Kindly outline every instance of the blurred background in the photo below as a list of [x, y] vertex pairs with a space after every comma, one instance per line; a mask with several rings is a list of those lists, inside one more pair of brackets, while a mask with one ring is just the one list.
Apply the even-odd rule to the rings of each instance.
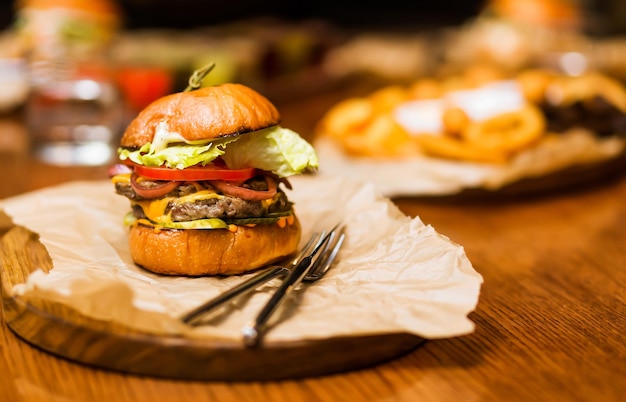
[[[166, 0], [118, 0], [117, 3], [124, 17], [126, 28], [131, 29], [162, 27], [168, 27], [185, 29], [202, 26], [219, 24], [263, 16], [274, 16], [294, 21], [315, 18], [325, 19], [340, 25], [361, 28], [369, 28], [393, 29], [399, 26], [411, 29], [443, 25], [458, 24], [478, 14], [489, 1], [473, 0], [442, 0], [435, 2], [410, 2], [393, 0], [382, 3], [368, 3], [357, 1], [334, 1], [331, 6], [322, 2], [265, 1], [251, 1], [237, 0], [227, 1], [179, 0], [174, 2]], [[621, 0], [573, 0], [586, 13], [588, 18], [601, 19], [603, 26], [595, 28], [607, 33], [624, 32], [626, 16], [623, 12], [626, 7]], [[13, 23], [16, 12], [16, 0], [1, 0], [0, 5], [0, 27], [6, 28]]]
[[[330, 7], [328, 3], [318, 2], [268, 1], [247, 1], [243, 0], [227, 1], [180, 0], [175, 2], [164, 0], [118, 0], [117, 2], [125, 18], [125, 26], [130, 29], [161, 27], [167, 27], [187, 29], [195, 27], [225, 23], [243, 19], [255, 18], [263, 16], [273, 16], [294, 21], [313, 18], [322, 18], [342, 25], [390, 28], [397, 24], [409, 27], [426, 24], [455, 23], [477, 13], [482, 3], [476, 0], [448, 0], [436, 2], [419, 2], [387, 1], [382, 8], [380, 3], [365, 4], [357, 1], [334, 1]], [[5, 28], [12, 22], [15, 14], [14, 0], [2, 0], [1, 21]]]
[[[549, 68], [572, 75], [596, 69], [623, 81], [626, 76], [626, 0], [441, 0], [434, 2], [387, 1], [370, 4], [355, 1], [313, 2], [274, 1], [132, 0], [3, 0], [0, 5], [0, 114], [25, 118], [29, 144], [76, 141], [115, 143], [127, 121], [151, 101], [170, 92], [184, 90], [190, 73], [212, 61], [217, 64], [202, 85], [234, 80], [252, 86], [278, 104], [359, 83], [367, 91], [390, 84], [409, 84], [422, 77], [446, 78], [477, 66], [489, 66], [506, 73], [534, 67]], [[70, 163], [106, 163], [107, 158], [94, 159], [94, 152]], [[61, 156], [43, 156], [49, 160], [68, 160], [61, 149]], [[87, 121], [73, 121], [76, 115]]]

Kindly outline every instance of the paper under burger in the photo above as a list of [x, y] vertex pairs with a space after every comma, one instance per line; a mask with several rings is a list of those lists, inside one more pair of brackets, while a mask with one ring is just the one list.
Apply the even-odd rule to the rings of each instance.
[[[153, 181], [157, 191], [167, 191], [160, 186], [177, 181], [176, 189], [152, 199], [136, 195], [130, 202], [133, 212], [127, 216], [130, 229], [122, 224], [122, 217], [128, 210], [128, 198], [117, 195], [110, 180], [74, 182], [39, 190], [0, 201], [0, 212], [6, 212], [14, 225], [3, 238], [3, 269], [15, 268], [14, 281], [3, 281], [3, 294], [10, 303], [34, 301], [37, 306], [49, 306], [52, 319], [65, 310], [48, 301], [61, 303], [76, 311], [82, 329], [84, 315], [111, 328], [129, 329], [166, 336], [180, 346], [185, 339], [208, 340], [210, 345], [240, 344], [242, 324], [259, 313], [275, 287], [270, 283], [220, 320], [218, 325], [187, 326], [181, 322], [180, 316], [246, 279], [238, 275], [193, 277], [159, 275], [138, 267], [133, 260], [133, 239], [128, 237], [129, 230], [149, 239], [151, 248], [140, 251], [155, 258], [150, 268], [165, 271], [163, 263], [178, 263], [170, 272], [191, 272], [188, 267], [224, 272], [226, 257], [219, 261], [218, 246], [211, 251], [205, 242], [200, 254], [185, 252], [187, 245], [166, 246], [172, 236], [228, 235], [234, 248], [237, 233], [255, 236], [253, 230], [268, 224], [279, 234], [281, 218], [287, 224], [295, 207], [302, 232], [300, 242], [340, 220], [346, 224], [347, 239], [338, 259], [326, 276], [308, 289], [302, 301], [288, 306], [286, 320], [269, 332], [265, 343], [315, 341], [381, 334], [414, 334], [427, 340], [471, 333], [475, 325], [467, 316], [476, 306], [482, 281], [461, 247], [418, 218], [406, 216], [370, 182], [363, 182], [337, 174], [294, 174], [316, 167], [316, 155], [307, 143], [295, 134], [276, 125], [263, 130], [240, 130], [231, 137], [198, 140], [181, 136], [200, 132], [202, 127], [214, 126], [208, 117], [220, 110], [220, 119], [235, 106], [238, 115], [257, 120], [260, 110], [250, 99], [240, 103], [250, 89], [227, 85], [167, 96], [147, 108], [127, 129], [155, 133], [146, 144], [125, 138], [119, 154], [124, 159], [112, 181], [129, 194], [136, 184], [141, 192]], [[169, 214], [157, 214], [164, 205], [180, 206], [180, 199], [207, 200], [228, 197], [210, 184], [218, 179], [187, 178], [180, 180], [146, 178], [145, 171], [192, 174], [191, 166], [202, 172], [244, 170], [253, 167], [262, 192], [268, 176], [282, 188], [287, 176], [294, 189], [287, 192], [291, 204], [287, 211], [262, 213], [251, 228], [243, 224], [244, 218], [202, 218], [182, 221]], [[38, 240], [49, 255], [48, 263], [25, 277], [21, 261], [41, 261], [31, 255], [33, 240]], [[165, 168], [161, 158], [181, 161], [188, 168]], [[269, 248], [258, 240], [253, 246], [256, 254], [264, 255]], [[247, 186], [235, 180], [222, 180], [236, 187]], [[188, 196], [182, 194], [183, 185], [191, 186]], [[204, 165], [194, 157], [201, 155], [208, 161]], [[181, 130], [194, 122], [194, 131]], [[213, 150], [220, 158], [205, 155]], [[180, 148], [197, 151], [183, 154]], [[208, 107], [213, 113], [199, 113]], [[168, 228], [187, 225], [191, 228]]]
[[152, 272], [175, 275], [230, 275], [254, 270], [291, 254], [296, 250], [301, 236], [300, 223], [283, 187], [290, 188], [288, 177], [316, 169], [318, 165], [317, 156], [312, 146], [296, 133], [279, 125], [281, 117], [275, 106], [264, 96], [244, 85], [228, 83], [165, 96], [149, 105], [129, 124], [120, 141], [119, 156], [122, 164], [116, 165], [111, 173], [116, 192], [130, 199], [131, 210], [124, 219], [129, 228], [130, 253], [135, 263]]

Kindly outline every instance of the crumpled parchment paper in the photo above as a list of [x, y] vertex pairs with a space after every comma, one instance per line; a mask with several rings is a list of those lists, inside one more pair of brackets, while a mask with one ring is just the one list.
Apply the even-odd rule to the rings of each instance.
[[[456, 244], [419, 219], [406, 216], [372, 184], [324, 175], [292, 177], [293, 190], [287, 190], [303, 227], [302, 245], [313, 231], [329, 229], [340, 220], [347, 224], [347, 238], [337, 262], [324, 278], [297, 295], [277, 319], [277, 325], [266, 335], [266, 342], [406, 332], [428, 339], [458, 336], [472, 332], [475, 324], [467, 317], [477, 306], [482, 279], [472, 266], [461, 245]], [[16, 294], [48, 298], [68, 305], [93, 318], [115, 321], [137, 329], [159, 334], [183, 334], [194, 337], [240, 339], [241, 327], [255, 316], [279, 282], [270, 282], [246, 300], [240, 300], [229, 314], [199, 327], [189, 327], [178, 321], [181, 315], [242, 280], [246, 276], [189, 278], [154, 275], [134, 265], [129, 254], [126, 229], [122, 222], [123, 215], [129, 210], [129, 200], [114, 193], [113, 184], [107, 181], [74, 182], [29, 193], [0, 201], [0, 207], [17, 223], [39, 234], [53, 261], [53, 269], [48, 273], [39, 270], [32, 273], [25, 284], [16, 285], [12, 291]]]
[[570, 130], [567, 134], [547, 138], [536, 146], [520, 153], [507, 164], [487, 164], [449, 160], [427, 156], [392, 160], [350, 156], [343, 153], [337, 145], [327, 138], [321, 137], [314, 143], [320, 160], [320, 171], [324, 173], [341, 172], [347, 176], [373, 182], [382, 193], [388, 197], [407, 196], [433, 196], [454, 195], [466, 189], [478, 188], [490, 190], [497, 190], [522, 179], [543, 176], [571, 166], [587, 164], [610, 159], [619, 156], [625, 149], [625, 140], [618, 137], [599, 138], [586, 130]]

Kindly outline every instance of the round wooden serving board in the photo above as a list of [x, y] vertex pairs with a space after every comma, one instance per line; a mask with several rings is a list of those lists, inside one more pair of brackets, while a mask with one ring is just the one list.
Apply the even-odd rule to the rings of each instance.
[[0, 247], [1, 292], [4, 320], [14, 333], [29, 343], [55, 355], [92, 366], [133, 374], [192, 380], [247, 381], [290, 379], [323, 375], [373, 366], [407, 353], [422, 344], [425, 340], [412, 334], [400, 333], [366, 336], [343, 337], [289, 342], [267, 342], [256, 348], [247, 348], [241, 342], [212, 339], [193, 339], [180, 336], [158, 336], [143, 332], [112, 322], [98, 320], [81, 314], [75, 310], [57, 302], [14, 295], [12, 291], [14, 286], [25, 282], [29, 274], [38, 267], [46, 271], [52, 269], [52, 262], [45, 248], [36, 234], [20, 226], [5, 226]]

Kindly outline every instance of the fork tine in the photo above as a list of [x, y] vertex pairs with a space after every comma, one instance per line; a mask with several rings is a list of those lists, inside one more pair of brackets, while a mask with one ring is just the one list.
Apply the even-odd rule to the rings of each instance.
[[[304, 279], [307, 281], [314, 281], [322, 277], [330, 268], [337, 256], [343, 244], [345, 237], [345, 233], [343, 233], [343, 228], [341, 228], [339, 232], [331, 231], [331, 237], [314, 263], [309, 273]], [[332, 246], [332, 250], [328, 251]], [[338, 232], [339, 236], [337, 236]]]
[[[258, 345], [268, 328], [270, 318], [273, 314], [304, 278], [312, 267], [313, 262], [318, 256], [326, 253], [326, 244], [330, 243], [331, 239], [335, 235], [338, 228], [343, 225], [337, 224], [328, 234], [322, 237], [310, 254], [303, 258], [298, 265], [285, 278], [282, 283], [261, 310], [253, 321], [243, 326], [242, 333], [244, 340], [244, 344], [249, 347], [254, 347]], [[338, 251], [338, 247], [334, 247], [333, 252]]]
[[263, 271], [234, 287], [229, 289], [183, 315], [179, 318], [187, 324], [192, 325], [199, 322], [201, 318], [216, 310], [220, 307], [240, 296], [244, 295], [275, 278], [286, 275], [291, 269], [299, 264], [300, 260], [307, 256], [314, 247], [320, 243], [321, 239], [324, 239], [325, 232], [320, 233], [314, 232], [307, 242], [291, 261], [288, 268], [280, 266], [273, 266], [268, 269]]
[[312, 234], [306, 244], [302, 248], [298, 254], [292, 259], [289, 265], [291, 267], [297, 266], [301, 259], [302, 259], [310, 253], [312, 249], [314, 249], [317, 244], [325, 237], [325, 230], [320, 233], [316, 232]]

